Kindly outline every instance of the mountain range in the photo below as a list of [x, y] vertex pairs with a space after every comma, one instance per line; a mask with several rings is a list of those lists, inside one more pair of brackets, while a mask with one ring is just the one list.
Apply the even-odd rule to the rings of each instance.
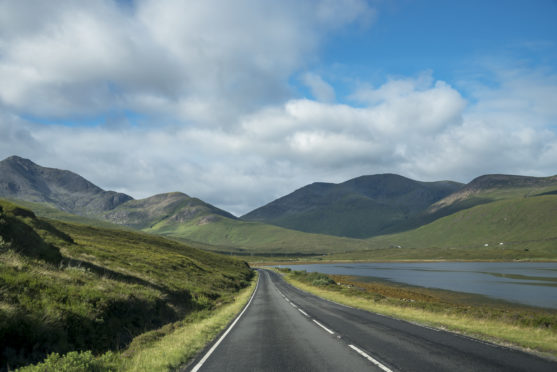
[[[419, 182], [394, 174], [384, 174], [358, 177], [339, 184], [315, 183], [308, 185], [238, 218], [227, 212], [203, 201], [180, 192], [165, 193], [136, 201], [127, 195], [111, 191], [105, 191], [78, 175], [69, 171], [42, 167], [29, 160], [13, 156], [0, 162], [0, 197], [34, 203], [33, 211], [48, 217], [74, 221], [80, 218], [86, 223], [95, 220], [166, 236], [180, 240], [209, 245], [204, 248], [225, 252], [270, 254], [364, 252], [401, 246], [420, 248], [442, 245], [457, 247], [479, 246], [481, 242], [497, 236], [508, 241], [523, 242], [520, 236], [527, 236], [531, 247], [534, 242], [545, 249], [556, 239], [551, 211], [557, 210], [557, 177], [533, 177], [506, 175], [484, 175], [467, 184], [449, 181]], [[513, 229], [501, 223], [505, 219], [497, 219], [502, 212], [513, 216]], [[529, 221], [539, 221], [534, 230]]]

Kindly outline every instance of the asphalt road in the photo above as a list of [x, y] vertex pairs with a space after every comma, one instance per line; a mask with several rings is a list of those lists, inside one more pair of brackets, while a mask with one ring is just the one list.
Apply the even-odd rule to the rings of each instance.
[[260, 279], [252, 300], [235, 324], [224, 336], [213, 344], [212, 352], [204, 353], [185, 370], [215, 371], [468, 371], [557, 371], [557, 363], [530, 354], [447, 332], [429, 328], [333, 303], [299, 290], [284, 282], [279, 274], [266, 270], [260, 270]]

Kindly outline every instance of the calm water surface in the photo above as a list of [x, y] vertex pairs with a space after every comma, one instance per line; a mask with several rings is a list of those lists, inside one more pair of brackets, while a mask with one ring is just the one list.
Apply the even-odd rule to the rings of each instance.
[[384, 279], [412, 285], [485, 295], [494, 298], [535, 306], [557, 309], [557, 263], [525, 263], [503, 262], [492, 263], [484, 262], [435, 262], [433, 263], [361, 263], [337, 264], [283, 265], [278, 267], [288, 267], [294, 270], [305, 270], [309, 272], [315, 271], [330, 274], [361, 276]]

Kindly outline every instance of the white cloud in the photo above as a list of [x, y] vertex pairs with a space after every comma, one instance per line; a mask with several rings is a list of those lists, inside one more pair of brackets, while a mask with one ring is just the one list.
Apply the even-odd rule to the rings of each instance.
[[54, 117], [97, 115], [115, 110], [132, 110], [138, 112], [163, 114], [178, 120], [213, 123], [221, 126], [231, 125], [236, 117], [266, 104], [281, 102], [291, 94], [287, 78], [312, 59], [326, 34], [351, 22], [368, 22], [373, 12], [364, 0], [353, 0], [340, 6], [336, 1], [314, 0], [308, 2], [259, 0], [185, 2], [180, 0], [139, 0], [130, 7], [121, 6], [115, 1], [103, 0], [87, 2], [60, 0], [50, 2], [46, 8], [41, 2], [5, 2], [1, 3], [0, 48], [0, 102], [18, 112], [39, 116]]
[[[314, 181], [340, 182], [363, 174], [394, 172], [422, 180], [450, 179], [464, 181], [485, 173], [494, 172], [542, 175], [555, 174], [554, 161], [557, 151], [557, 135], [547, 126], [546, 119], [552, 115], [550, 106], [534, 114], [525, 108], [516, 110], [514, 119], [509, 118], [499, 103], [519, 93], [505, 88], [488, 92], [493, 105], [486, 99], [480, 103], [467, 105], [458, 91], [445, 83], [431, 79], [428, 84], [413, 84], [414, 79], [391, 80], [371, 92], [374, 96], [373, 102], [363, 107], [318, 102], [305, 99], [293, 100], [243, 116], [232, 131], [212, 127], [182, 126], [137, 127], [126, 125], [91, 127], [73, 127], [33, 124], [9, 115], [0, 117], [0, 156], [15, 154], [29, 157], [40, 164], [76, 171], [102, 187], [130, 193], [133, 197], [144, 197], [157, 193], [178, 190], [201, 198], [237, 214], [242, 214], [275, 198]], [[551, 95], [557, 87], [551, 88], [548, 84], [540, 89]], [[391, 86], [406, 86], [404, 89], [392, 90]], [[486, 95], [485, 90], [478, 90], [479, 94]]]
[[[472, 79], [455, 85], [435, 79], [431, 70], [415, 77], [392, 77], [380, 86], [363, 85], [350, 96], [358, 105], [335, 102], [335, 89], [319, 75], [308, 71], [302, 78], [316, 99], [293, 99], [288, 80], [309, 69], [324, 38], [330, 33], [356, 21], [367, 25], [376, 16], [364, 0], [340, 2], [330, 0], [294, 1], [203, 1], [197, 2], [141, 0], [125, 8], [110, 0], [84, 2], [59, 0], [44, 6], [42, 2], [0, 2], [0, 156], [23, 155], [42, 165], [73, 170], [102, 187], [126, 192], [137, 198], [168, 191], [181, 190], [239, 215], [313, 181], [339, 182], [364, 174], [392, 172], [423, 180], [454, 179], [462, 182], [489, 172], [546, 175], [556, 173], [557, 143], [557, 75], [546, 71], [502, 68], [485, 71], [496, 84], [483, 85]], [[72, 126], [35, 124], [29, 118], [63, 120], [108, 114], [109, 120], [100, 126]], [[128, 123], [123, 111], [130, 111], [144, 117], [137, 126]]]

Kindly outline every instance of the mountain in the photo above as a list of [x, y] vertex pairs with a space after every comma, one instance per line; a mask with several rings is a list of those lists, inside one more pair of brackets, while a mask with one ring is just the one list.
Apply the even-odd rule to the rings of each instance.
[[235, 219], [233, 215], [225, 211], [206, 203], [199, 199], [190, 197], [184, 193], [176, 192], [172, 192], [157, 195], [139, 200], [130, 200], [109, 211], [102, 214], [101, 217], [109, 222], [138, 229], [152, 228], [155, 226], [175, 226], [187, 223], [196, 219], [200, 219], [198, 223], [207, 223], [216, 220], [218, 216]]
[[12, 156], [0, 161], [0, 197], [47, 204], [67, 212], [82, 215], [93, 215], [103, 211], [110, 210], [123, 203], [132, 199], [130, 196], [112, 191], [105, 191], [78, 175], [70, 171], [43, 167], [36, 164], [29, 160], [16, 156]]
[[499, 200], [521, 197], [526, 197], [545, 194], [557, 194], [557, 176], [545, 177], [536, 177], [496, 174], [479, 176], [459, 190], [434, 203], [427, 212], [447, 215], [463, 209], [467, 209], [476, 205], [483, 204]]
[[382, 174], [355, 178], [340, 184], [324, 183], [315, 183], [297, 190], [241, 217], [243, 220], [263, 222], [301, 231], [357, 238], [365, 238], [391, 232], [407, 230], [421, 225], [433, 217], [425, 213], [430, 205], [463, 188], [462, 184], [450, 181], [430, 182], [419, 182], [394, 174]]
[[[434, 182], [420, 182], [392, 174], [359, 177], [339, 184], [317, 183], [306, 186], [249, 213], [240, 219], [203, 201], [178, 192], [166, 193], [135, 201], [130, 196], [104, 191], [73, 172], [41, 167], [26, 159], [12, 157], [0, 162], [0, 195], [11, 199], [28, 200], [22, 206], [32, 209], [38, 216], [113, 229], [117, 225], [165, 236], [208, 250], [246, 254], [294, 254], [357, 253], [366, 259], [385, 257], [396, 258], [426, 258], [441, 257], [448, 248], [463, 258], [496, 258], [498, 254], [510, 254], [511, 250], [493, 251], [495, 241], [505, 242], [505, 247], [527, 247], [530, 253], [516, 253], [515, 257], [554, 257], [556, 252], [543, 251], [555, 243], [553, 214], [557, 209], [557, 177], [531, 177], [507, 175], [487, 175], [479, 177], [466, 185], [448, 181]], [[412, 250], [397, 249], [394, 255], [388, 252], [399, 246]], [[490, 244], [488, 256], [483, 244]], [[511, 215], [513, 224], [506, 224]]]

